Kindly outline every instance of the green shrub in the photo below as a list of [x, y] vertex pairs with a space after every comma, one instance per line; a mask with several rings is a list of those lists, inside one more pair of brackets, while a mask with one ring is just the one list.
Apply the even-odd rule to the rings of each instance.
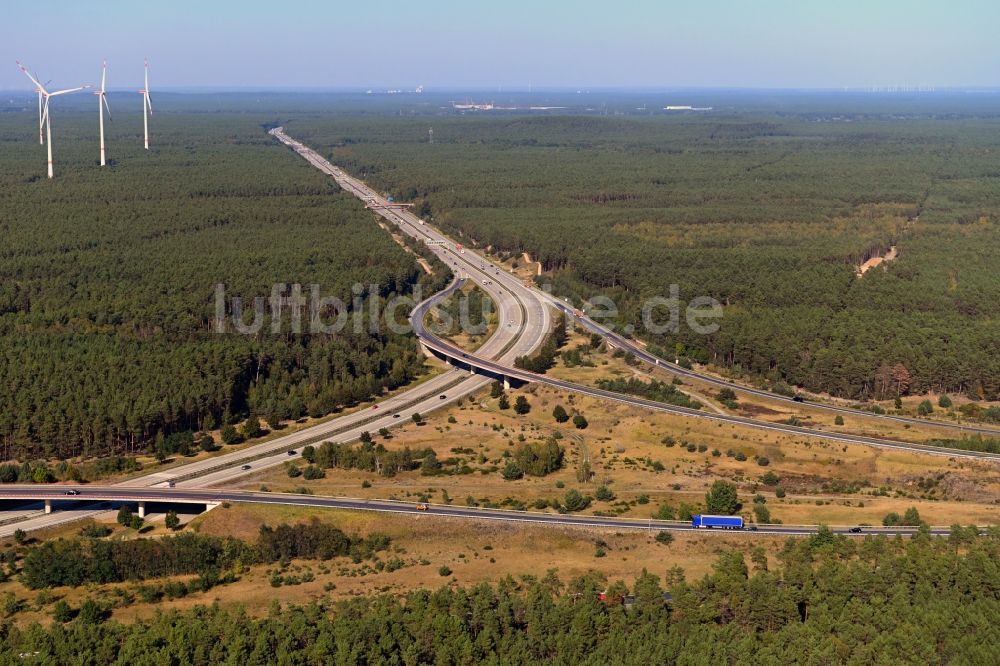
[[583, 496], [577, 489], [571, 489], [566, 492], [564, 499], [564, 505], [567, 511], [572, 512], [584, 510], [589, 506], [591, 501], [590, 498]]
[[243, 441], [241, 436], [233, 425], [228, 424], [221, 429], [221, 436], [224, 444], [231, 445], [237, 444]]
[[674, 509], [671, 505], [663, 504], [658, 507], [656, 511], [652, 514], [652, 518], [658, 520], [666, 520], [668, 521], [676, 519], [676, 514]]
[[60, 599], [53, 605], [52, 612], [54, 622], [65, 623], [73, 619], [74, 613], [72, 609], [66, 601], [62, 599]]
[[513, 461], [508, 461], [501, 473], [502, 479], [509, 481], [517, 480], [522, 478], [524, 474], [520, 467]]
[[608, 487], [603, 485], [598, 487], [595, 493], [595, 498], [600, 501], [609, 502], [615, 500], [615, 494], [607, 488]]
[[315, 465], [309, 465], [304, 469], [303, 474], [304, 479], [309, 480], [315, 480], [325, 478], [325, 470]]
[[735, 484], [720, 480], [716, 480], [706, 495], [706, 509], [707, 513], [717, 515], [731, 515], [735, 514], [738, 508], [737, 491]]
[[81, 605], [78, 615], [78, 620], [85, 624], [97, 624], [103, 621], [107, 614], [106, 610], [96, 601], [88, 598]]
[[896, 526], [901, 524], [901, 518], [897, 512], [889, 512], [883, 519], [882, 524], [887, 527]]
[[117, 515], [117, 522], [125, 527], [129, 527], [132, 521], [133, 516], [133, 512], [129, 506], [122, 506], [119, 511]]

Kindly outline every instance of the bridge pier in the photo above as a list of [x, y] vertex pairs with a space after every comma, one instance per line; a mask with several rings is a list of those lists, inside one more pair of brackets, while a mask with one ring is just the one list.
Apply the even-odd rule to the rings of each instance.
[[138, 516], [144, 519], [146, 516], [146, 505], [145, 501], [138, 501]]
[[505, 376], [504, 376], [502, 380], [503, 384], [503, 389], [509, 391], [511, 388], [511, 383], [509, 377]]
[[46, 499], [44, 502], [44, 513], [47, 514], [51, 514], [52, 510], [52, 503], [51, 499]]

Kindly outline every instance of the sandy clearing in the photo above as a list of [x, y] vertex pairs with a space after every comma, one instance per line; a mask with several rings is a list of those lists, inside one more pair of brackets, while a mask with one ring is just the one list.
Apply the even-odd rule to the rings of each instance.
[[897, 250], [896, 246], [891, 246], [886, 254], [882, 256], [875, 256], [869, 259], [858, 267], [858, 276], [861, 277], [869, 270], [886, 262], [889, 262], [895, 259], [897, 255]]

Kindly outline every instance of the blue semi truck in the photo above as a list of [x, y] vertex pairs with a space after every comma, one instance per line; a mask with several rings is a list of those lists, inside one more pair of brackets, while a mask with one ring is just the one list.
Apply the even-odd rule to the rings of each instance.
[[738, 529], [744, 529], [744, 522], [742, 516], [696, 515], [692, 517], [692, 527], [697, 528]]

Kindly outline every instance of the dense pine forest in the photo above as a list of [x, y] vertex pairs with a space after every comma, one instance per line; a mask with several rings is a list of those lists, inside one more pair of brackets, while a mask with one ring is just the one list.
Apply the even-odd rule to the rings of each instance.
[[348, 535], [334, 527], [315, 521], [293, 525], [262, 526], [257, 541], [252, 543], [230, 537], [224, 538], [206, 536], [191, 532], [164, 539], [106, 540], [96, 538], [48, 540], [30, 549], [24, 559], [21, 578], [26, 586], [33, 589], [61, 586], [77, 587], [89, 583], [111, 583], [207, 572], [234, 570], [253, 563], [266, 563], [295, 558], [328, 560], [334, 557], [368, 558], [387, 547], [390, 540], [383, 535], [373, 534], [365, 538]]
[[977, 537], [975, 528], [955, 527], [951, 537], [935, 538], [923, 533], [912, 539], [874, 537], [854, 541], [822, 531], [809, 539], [789, 540], [774, 563], [758, 548], [749, 554], [722, 552], [709, 575], [700, 580], [686, 580], [681, 569], [639, 573], [631, 587], [593, 574], [563, 581], [554, 570], [541, 578], [502, 579], [498, 584], [411, 592], [402, 599], [388, 596], [282, 608], [277, 599], [266, 617], [257, 620], [240, 611], [215, 606], [168, 612], [127, 625], [102, 620], [99, 606], [92, 603], [74, 619], [68, 612], [48, 626], [18, 626], [9, 619], [0, 624], [0, 662], [21, 664], [25, 654], [43, 664], [274, 664], [426, 664], [539, 663], [570, 664], [804, 664], [871, 663], [876, 664], [995, 663], [1000, 641], [995, 622], [1000, 610], [1000, 542], [996, 533]]
[[[417, 282], [447, 280], [443, 267], [428, 277], [409, 254], [380, 229], [356, 200], [264, 133], [265, 119], [242, 115], [166, 114], [156, 118], [152, 151], [141, 148], [141, 116], [118, 118], [108, 131], [109, 167], [96, 167], [97, 142], [92, 114], [57, 113], [54, 119], [56, 180], [45, 179], [45, 149], [37, 143], [32, 114], [0, 114], [0, 423], [0, 460], [14, 458], [129, 455], [149, 449], [160, 435], [218, 427], [253, 412], [269, 420], [323, 415], [413, 379], [423, 367], [412, 337], [348, 328], [340, 335], [292, 335], [287, 321], [279, 334], [270, 333], [270, 315], [257, 335], [236, 334], [230, 317], [227, 334], [215, 333], [215, 285], [225, 284], [227, 298], [244, 298], [244, 321], [251, 321], [254, 297], [269, 297], [274, 283], [320, 286], [320, 295], [352, 303], [354, 283], [362, 284], [363, 309], [371, 296], [409, 293]], [[308, 309], [302, 327], [308, 333]]]
[[[778, 384], [786, 382], [857, 399], [880, 399], [935, 390], [965, 393], [974, 399], [996, 399], [1000, 388], [1000, 331], [1000, 213], [1000, 124], [987, 108], [965, 118], [933, 101], [924, 109], [918, 100], [895, 109], [860, 104], [854, 112], [718, 112], [642, 119], [588, 116], [383, 119], [309, 119], [287, 123], [290, 133], [329, 154], [334, 161], [405, 200], [413, 201], [450, 233], [516, 256], [525, 250], [545, 265], [558, 292], [580, 301], [601, 293], [614, 299], [620, 311], [617, 321], [664, 349]], [[700, 336], [684, 325], [677, 334], [644, 335], [640, 316], [644, 298], [668, 296], [671, 283], [679, 285], [681, 301], [711, 295], [726, 306], [719, 332]], [[896, 258], [858, 277], [859, 265], [896, 247]], [[428, 143], [427, 126], [434, 125], [434, 142]]]
[[[56, 117], [56, 180], [44, 179], [44, 148], [35, 143], [31, 110], [0, 114], [0, 386], [0, 459], [122, 455], [151, 450], [161, 435], [222, 426], [252, 412], [269, 420], [323, 415], [409, 380], [421, 370], [413, 338], [348, 329], [338, 336], [270, 334], [267, 318], [259, 335], [213, 334], [215, 284], [225, 284], [227, 297], [267, 297], [274, 283], [320, 284], [321, 294], [351, 302], [353, 283], [366, 284], [362, 296], [404, 294], [422, 281], [425, 294], [448, 278], [443, 266], [429, 277], [352, 199], [264, 134], [265, 125], [279, 119], [300, 138], [466, 240], [517, 256], [524, 250], [543, 263], [556, 290], [577, 302], [605, 293], [619, 305], [618, 321], [669, 354], [721, 365], [779, 387], [789, 383], [863, 400], [940, 390], [993, 400], [1000, 389], [1000, 347], [997, 213], [1000, 125], [986, 106], [966, 117], [948, 112], [948, 100], [903, 118], [886, 108], [831, 114], [798, 106], [779, 114], [763, 110], [648, 118], [587, 115], [398, 118], [385, 109], [360, 117], [357, 98], [341, 101], [348, 113], [276, 111], [306, 102], [290, 97], [237, 98], [260, 112], [236, 114], [227, 96], [191, 102], [166, 95], [150, 153], [140, 150], [138, 117], [126, 115], [109, 127], [109, 168], [96, 168], [93, 119], [74, 98]], [[643, 299], [667, 293], [677, 283], [682, 301], [708, 294], [726, 305], [720, 329], [712, 335], [646, 333], [640, 323]], [[896, 258], [859, 276], [858, 265], [895, 247]]]

